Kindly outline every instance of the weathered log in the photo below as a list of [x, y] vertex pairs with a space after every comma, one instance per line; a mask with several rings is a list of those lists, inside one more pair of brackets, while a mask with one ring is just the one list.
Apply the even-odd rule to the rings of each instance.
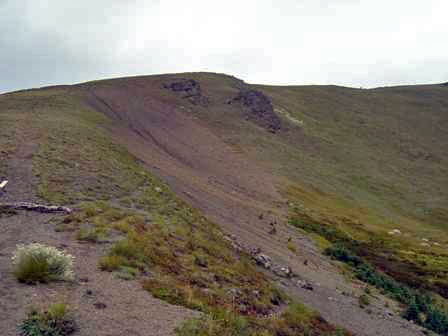
[[72, 211], [73, 210], [67, 207], [63, 206], [48, 205], [50, 206], [40, 204], [23, 202], [19, 202], [17, 203], [0, 203], [0, 208], [6, 209], [23, 210], [30, 211], [34, 211], [42, 213], [53, 213], [58, 212], [71, 213]]

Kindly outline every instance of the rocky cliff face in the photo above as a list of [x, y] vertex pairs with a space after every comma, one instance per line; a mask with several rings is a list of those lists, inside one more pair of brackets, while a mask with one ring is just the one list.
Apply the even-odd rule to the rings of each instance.
[[271, 102], [269, 98], [261, 92], [256, 90], [242, 90], [237, 97], [233, 98], [228, 104], [240, 104], [247, 109], [246, 119], [250, 120], [254, 122], [258, 125], [264, 128], [273, 133], [275, 133], [281, 129], [281, 122], [279, 118], [275, 113]]
[[182, 95], [182, 98], [187, 99], [193, 104], [198, 105], [207, 106], [210, 100], [202, 94], [200, 83], [195, 80], [191, 79], [181, 79], [174, 82], [164, 84], [163, 87], [181, 95]]

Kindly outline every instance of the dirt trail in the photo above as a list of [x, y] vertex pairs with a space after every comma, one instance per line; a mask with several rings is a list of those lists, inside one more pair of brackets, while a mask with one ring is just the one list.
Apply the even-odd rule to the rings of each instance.
[[[197, 313], [181, 307], [171, 305], [154, 298], [144, 290], [138, 281], [125, 281], [117, 279], [110, 273], [99, 271], [97, 265], [98, 259], [109, 248], [108, 244], [90, 244], [80, 243], [74, 239], [73, 233], [59, 233], [54, 231], [54, 225], [50, 221], [56, 214], [41, 214], [34, 212], [19, 211], [17, 215], [8, 217], [0, 216], [0, 328], [2, 336], [17, 336], [17, 324], [25, 317], [27, 308], [31, 305], [37, 305], [55, 300], [67, 302], [74, 310], [81, 330], [75, 335], [86, 336], [120, 336], [124, 335], [149, 336], [158, 336], [173, 335], [175, 327], [188, 318], [195, 316]], [[31, 286], [18, 283], [12, 275], [11, 256], [17, 244], [37, 242], [62, 248], [75, 257], [75, 266], [76, 280], [72, 283], [61, 282]], [[8, 177], [10, 181], [7, 192], [0, 196], [0, 202], [39, 201], [33, 191], [32, 182], [31, 157], [35, 147], [30, 140], [27, 144], [19, 145], [18, 150], [9, 162]], [[96, 309], [94, 303], [102, 303], [107, 306], [103, 309]]]
[[[310, 241], [285, 224], [287, 207], [286, 202], [275, 189], [275, 178], [251, 162], [242, 154], [236, 153], [209, 129], [173, 103], [160, 100], [158, 88], [147, 82], [129, 83], [111, 86], [93, 86], [89, 88], [87, 104], [117, 121], [117, 126], [111, 130], [116, 140], [126, 145], [129, 150], [145, 163], [151, 171], [165, 180], [177, 194], [193, 206], [201, 210], [212, 220], [220, 224], [225, 232], [235, 235], [240, 242], [259, 248], [278, 264], [288, 265], [302, 278], [315, 284], [313, 291], [304, 289], [289, 281], [275, 279], [291, 295], [317, 311], [329, 321], [342, 326], [361, 336], [402, 336], [423, 335], [420, 329], [384, 308], [384, 297], [374, 301], [368, 311], [359, 307], [357, 298], [362, 292], [359, 287], [346, 282], [337, 269], [317, 251]], [[298, 249], [298, 254], [292, 253], [286, 246], [290, 236]], [[277, 221], [277, 234], [269, 235], [270, 221]], [[265, 213], [263, 220], [259, 219], [259, 213]]]

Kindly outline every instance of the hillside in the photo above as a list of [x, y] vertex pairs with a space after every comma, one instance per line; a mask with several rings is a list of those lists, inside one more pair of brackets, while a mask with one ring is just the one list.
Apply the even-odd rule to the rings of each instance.
[[[0, 194], [0, 203], [30, 201], [74, 207], [73, 215], [30, 214], [24, 211], [0, 214], [1, 235], [0, 246], [2, 293], [11, 292], [1, 311], [7, 318], [1, 327], [12, 335], [33, 295], [40, 298], [65, 297], [79, 307], [80, 336], [106, 326], [98, 335], [130, 333], [145, 335], [167, 335], [198, 310], [216, 317], [216, 305], [250, 320], [246, 332], [286, 335], [309, 332], [317, 334], [337, 332], [326, 320], [359, 335], [419, 335], [421, 329], [399, 317], [406, 304], [389, 298], [386, 292], [370, 282], [370, 302], [368, 310], [357, 304], [366, 287], [348, 266], [323, 255], [322, 250], [342, 243], [380, 271], [413, 289], [420, 288], [434, 294], [440, 308], [448, 297], [446, 277], [448, 201], [448, 87], [439, 85], [381, 88], [369, 90], [327, 86], [272, 86], [250, 85], [230, 76], [207, 73], [188, 73], [103, 80], [76, 85], [34, 89], [0, 95], [0, 180], [9, 180], [6, 192]], [[90, 301], [83, 299], [82, 285], [40, 287], [18, 286], [10, 273], [9, 259], [16, 243], [29, 243], [33, 240], [64, 247], [82, 261], [77, 273], [87, 272], [93, 280], [88, 283], [109, 305], [92, 320]], [[301, 302], [325, 318], [303, 313], [298, 327], [289, 325], [291, 310], [284, 308], [289, 300]], [[128, 282], [114, 277], [117, 267], [138, 269], [139, 275]], [[140, 281], [150, 294], [137, 305], [131, 304], [142, 295]], [[121, 257], [119, 266], [104, 265], [106, 258]], [[262, 329], [259, 318], [271, 318], [269, 329]], [[272, 266], [264, 268], [259, 256], [269, 256]], [[285, 275], [281, 268], [290, 269], [296, 276]], [[103, 272], [96, 267], [100, 258], [103, 262]], [[212, 334], [227, 335], [225, 328]], [[129, 298], [117, 294], [129, 290]], [[225, 318], [231, 326], [234, 317]], [[280, 317], [268, 317], [279, 311]], [[125, 249], [126, 255], [116, 254]]]

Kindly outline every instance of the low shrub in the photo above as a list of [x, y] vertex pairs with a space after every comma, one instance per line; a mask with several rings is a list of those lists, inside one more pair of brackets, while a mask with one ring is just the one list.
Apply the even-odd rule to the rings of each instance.
[[26, 318], [18, 327], [20, 336], [66, 336], [75, 332], [78, 328], [76, 323], [66, 304], [62, 303], [54, 303], [49, 305], [46, 309], [31, 309]]
[[359, 305], [362, 309], [363, 308], [369, 305], [370, 303], [369, 297], [365, 294], [362, 294], [358, 299]]
[[[448, 313], [441, 308], [437, 307], [431, 298], [426, 294], [401, 284], [390, 277], [377, 271], [360, 257], [348, 249], [337, 245], [337, 246], [326, 249], [325, 253], [335, 259], [346, 263], [352, 267], [357, 278], [362, 281], [374, 286], [390, 297], [402, 303], [406, 306], [403, 317], [442, 335], [448, 335]], [[362, 297], [368, 297], [364, 294], [359, 299], [360, 306], [366, 306], [365, 301]]]
[[247, 318], [224, 310], [218, 310], [208, 315], [195, 319], [188, 320], [180, 327], [176, 330], [177, 336], [244, 336], [255, 335], [251, 331]]
[[99, 262], [99, 268], [104, 271], [110, 271], [108, 272], [114, 271], [120, 268], [120, 266], [124, 265], [126, 263], [126, 259], [120, 256], [112, 255], [108, 255], [102, 257]]
[[106, 236], [106, 230], [103, 228], [96, 228], [90, 229], [80, 228], [77, 233], [76, 238], [77, 240], [89, 242], [94, 243], [100, 242], [104, 240]]
[[54, 247], [36, 243], [26, 245], [18, 245], [16, 250], [13, 255], [12, 260], [15, 267], [14, 274], [19, 281], [27, 283], [46, 282], [53, 280], [71, 280], [74, 278], [73, 265], [73, 261], [74, 257], [70, 255], [60, 251]]

